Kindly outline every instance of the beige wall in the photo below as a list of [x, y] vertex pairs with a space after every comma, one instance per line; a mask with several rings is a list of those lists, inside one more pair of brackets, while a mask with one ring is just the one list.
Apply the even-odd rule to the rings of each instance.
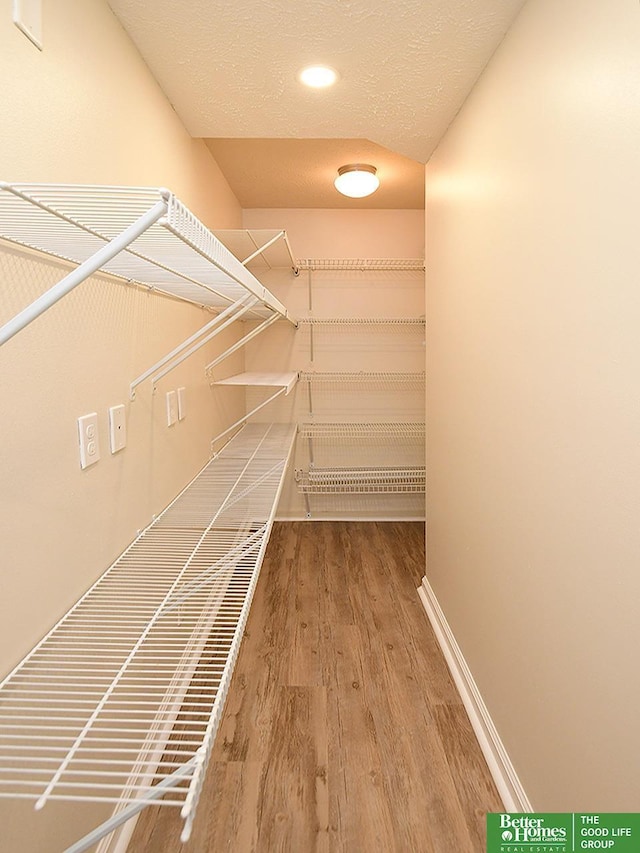
[[[246, 348], [247, 370], [386, 371], [421, 371], [424, 361], [422, 329], [343, 327], [314, 329], [314, 359], [312, 363], [309, 326], [294, 330], [287, 324], [277, 323]], [[286, 229], [295, 255], [301, 258], [422, 258], [424, 254], [424, 212], [415, 210], [378, 210], [367, 211], [295, 209], [244, 210], [243, 222], [247, 228], [274, 227]], [[311, 275], [312, 307], [309, 303], [309, 273], [303, 270], [298, 278], [280, 270], [261, 276], [263, 281], [298, 317], [419, 317], [424, 315], [424, 272], [315, 271]], [[307, 386], [300, 382], [289, 397], [281, 398], [257, 414], [257, 419], [283, 421], [390, 421], [423, 419], [423, 396], [418, 393], [391, 393], [389, 389], [378, 391], [313, 387], [314, 417], [310, 418]], [[312, 496], [312, 518], [424, 518], [423, 495], [328, 496]], [[382, 443], [371, 447], [364, 442], [360, 448], [315, 444], [315, 466], [423, 465], [423, 449]], [[294, 482], [294, 468], [309, 469], [308, 442], [298, 441], [294, 461], [278, 509], [278, 518], [306, 518], [306, 505]], [[247, 391], [247, 406], [250, 410], [266, 395], [261, 391]]]
[[[127, 400], [130, 381], [211, 317], [210, 312], [97, 277], [75, 291], [0, 349], [0, 482], [0, 673], [5, 673], [32, 646], [151, 519], [207, 461], [211, 437], [243, 412], [243, 395], [231, 389], [210, 390], [202, 367], [220, 345], [198, 354], [162, 381], [155, 396], [143, 385], [134, 403]], [[205, 146], [189, 137], [107, 5], [103, 0], [44, 0], [44, 52], [37, 51], [11, 23], [10, 3], [4, 3], [0, 21], [0, 122], [0, 179], [7, 180], [167, 185], [211, 227], [240, 227], [240, 208]], [[89, 806], [64, 807], [51, 804], [37, 814], [30, 803], [0, 800], [0, 852], [57, 853], [102, 818]], [[0, 251], [0, 323], [6, 320], [64, 274], [62, 264], [34, 260], [5, 245]], [[89, 470], [79, 470], [76, 417], [98, 411], [102, 460]], [[107, 407], [120, 403], [127, 405], [128, 448], [113, 457], [108, 450]], [[186, 385], [188, 410], [187, 419], [169, 430], [165, 420], [165, 391]], [[242, 370], [242, 355], [235, 357], [235, 370]]]
[[598, 0], [537, 0], [526, 5], [431, 160], [427, 170], [428, 366], [428, 575], [534, 807], [539, 810], [636, 811], [640, 800], [640, 683], [638, 675], [640, 576], [640, 415], [639, 396], [640, 328], [638, 205], [640, 194], [640, 11], [634, 0], [603, 3]]
[[0, 70], [2, 82], [0, 104], [0, 180], [116, 184], [140, 186], [169, 186], [206, 224], [221, 228], [239, 227], [240, 207], [203, 141], [191, 139], [137, 51], [104, 0], [43, 0], [44, 51], [39, 52], [11, 22], [10, 3], [5, 3], [0, 19]]
[[243, 228], [283, 228], [287, 230], [295, 256], [302, 258], [350, 258], [359, 257], [372, 258], [424, 258], [424, 210], [385, 210], [299, 209], [276, 208], [272, 209], [244, 209], [243, 214]]

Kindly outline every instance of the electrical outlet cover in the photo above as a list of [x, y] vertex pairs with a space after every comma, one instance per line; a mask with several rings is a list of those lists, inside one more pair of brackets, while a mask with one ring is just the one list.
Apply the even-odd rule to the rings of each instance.
[[97, 413], [92, 413], [78, 418], [79, 443], [81, 468], [84, 469], [96, 463], [100, 458], [100, 454], [98, 430], [98, 418]]
[[186, 387], [180, 387], [177, 389], [178, 405], [178, 418], [180, 421], [184, 419], [186, 415]]
[[178, 404], [176, 391], [171, 391], [166, 393], [167, 420], [167, 424], [169, 427], [175, 424], [178, 419]]
[[117, 452], [126, 446], [126, 428], [125, 405], [118, 405], [109, 408], [110, 449], [112, 454]]

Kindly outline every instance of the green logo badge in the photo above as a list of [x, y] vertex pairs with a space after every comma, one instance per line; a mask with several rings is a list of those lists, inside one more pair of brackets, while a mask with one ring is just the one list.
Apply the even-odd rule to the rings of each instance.
[[487, 853], [578, 853], [582, 851], [611, 851], [615, 853], [638, 853], [640, 849], [640, 814], [546, 813], [524, 814], [504, 814], [487, 814]]

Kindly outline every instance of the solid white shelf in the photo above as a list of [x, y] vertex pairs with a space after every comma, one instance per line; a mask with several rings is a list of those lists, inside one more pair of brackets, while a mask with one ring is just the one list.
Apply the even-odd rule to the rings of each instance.
[[0, 181], [0, 238], [80, 265], [0, 330], [0, 343], [4, 342], [95, 272], [105, 272], [130, 282], [143, 285], [219, 312], [233, 306], [248, 305], [247, 312], [254, 317], [269, 317], [275, 312], [295, 324], [284, 306], [168, 189], [44, 184], [13, 184]]
[[295, 438], [294, 425], [254, 424], [246, 426], [122, 555], [0, 685], [0, 797], [35, 799], [37, 809], [51, 799], [114, 803], [118, 814], [69, 849], [83, 851], [149, 803], [181, 807], [185, 822], [183, 841], [188, 838], [202, 785]]
[[219, 440], [225, 437], [237, 427], [247, 422], [247, 420], [278, 397], [282, 395], [288, 395], [295, 385], [298, 379], [298, 372], [276, 373], [244, 372], [210, 383], [214, 385], [237, 386], [251, 387], [262, 386], [279, 388], [276, 392], [244, 415], [212, 440], [212, 448], [216, 445]]
[[244, 372], [222, 379], [213, 381], [212, 384], [219, 385], [256, 386], [283, 387], [288, 395], [298, 380], [298, 372], [273, 373], [251, 372]]

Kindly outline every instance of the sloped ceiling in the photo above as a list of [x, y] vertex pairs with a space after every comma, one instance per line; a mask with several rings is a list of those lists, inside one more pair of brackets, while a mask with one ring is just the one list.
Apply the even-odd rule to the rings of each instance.
[[[192, 137], [269, 140], [272, 153], [274, 139], [321, 139], [366, 140], [421, 163], [426, 162], [525, 0], [287, 0], [108, 0]], [[313, 63], [329, 64], [340, 72], [339, 82], [329, 90], [308, 90], [297, 81], [299, 69]]]
[[[295, 139], [256, 140], [252, 139], [208, 139], [207, 143], [217, 163], [230, 182], [242, 208], [286, 207], [297, 208], [355, 208], [424, 209], [424, 168], [422, 164], [366, 140], [336, 139], [303, 140]], [[362, 162], [375, 164], [381, 187], [373, 195], [363, 199], [349, 199], [337, 192], [333, 184], [338, 166], [351, 162]]]

